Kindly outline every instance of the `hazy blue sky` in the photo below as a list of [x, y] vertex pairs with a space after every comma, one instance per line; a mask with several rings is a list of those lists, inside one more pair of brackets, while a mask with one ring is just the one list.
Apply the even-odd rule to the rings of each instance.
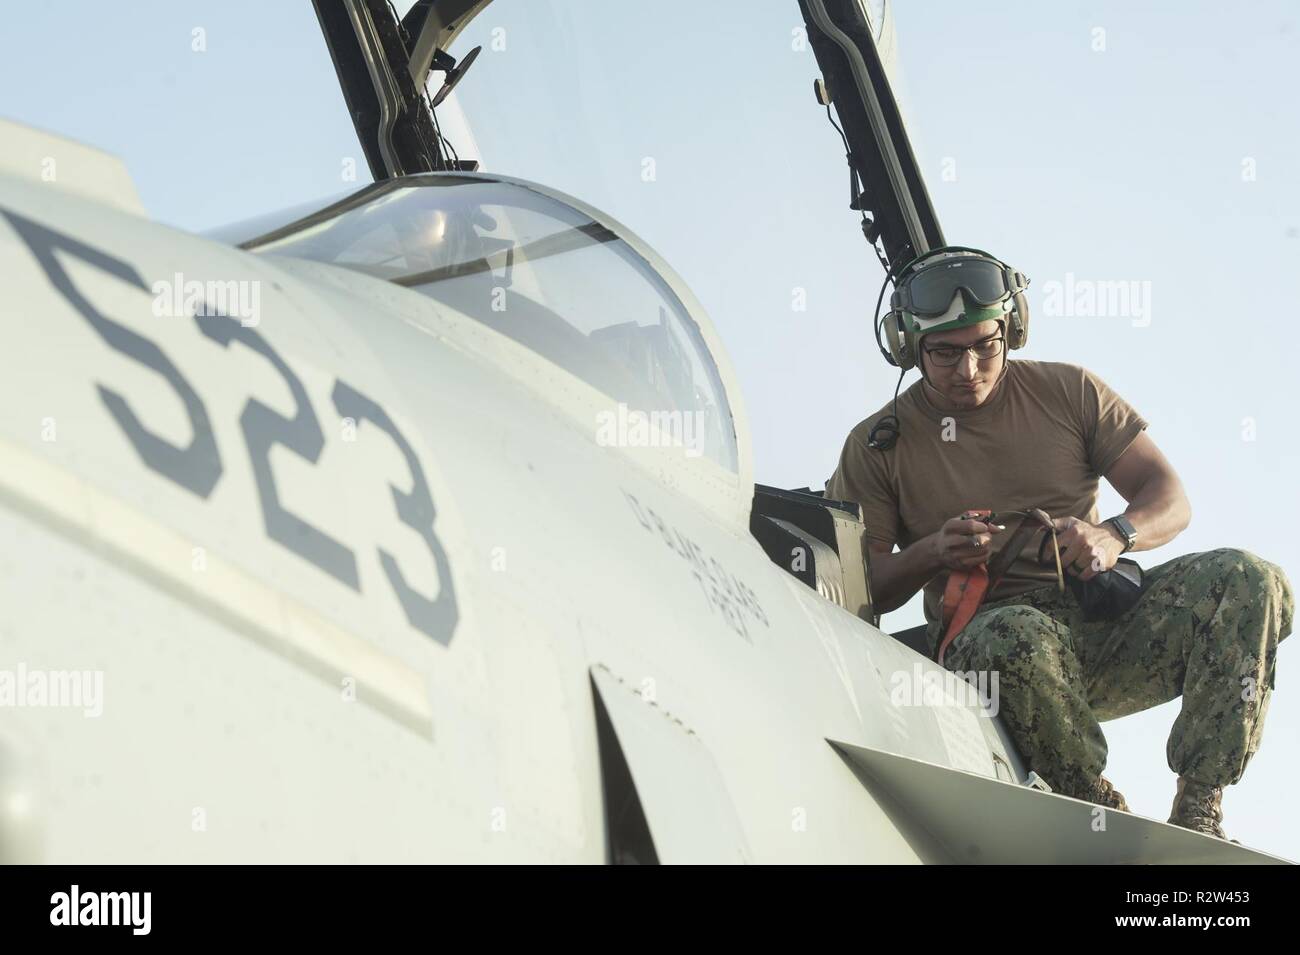
[[[1278, 563], [1300, 582], [1300, 511], [1297, 507], [1297, 265], [1300, 261], [1300, 9], [1292, 3], [1056, 3], [907, 0], [896, 11], [909, 129], [948, 240], [988, 248], [1031, 275], [1032, 335], [1023, 357], [1080, 363], [1100, 374], [1151, 422], [1150, 434], [1179, 470], [1193, 501], [1194, 523], [1175, 543], [1138, 557], [1147, 567], [1186, 552], [1238, 545]], [[889, 400], [897, 376], [876, 353], [869, 326], [881, 273], [849, 210], [842, 146], [811, 94], [816, 61], [792, 33], [801, 25], [796, 0], [551, 0], [497, 0], [453, 52], [488, 44], [460, 90], [488, 169], [538, 180], [584, 198], [637, 230], [684, 276], [710, 313], [738, 370], [752, 425], [758, 481], [819, 487], [832, 470], [848, 428]], [[341, 181], [343, 161], [361, 156], [309, 0], [137, 3], [31, 4], [8, 14], [0, 68], [0, 114], [86, 141], [124, 156], [152, 215], [196, 231], [360, 185]], [[1299, 859], [1296, 652], [1286, 641], [1263, 749], [1225, 801], [1229, 833], [1249, 844]], [[1142, 814], [1167, 816], [1174, 785], [1163, 748], [1178, 702], [1106, 725], [1112, 751], [1108, 775]], [[1077, 282], [1137, 282], [1144, 308], [1125, 316], [1048, 315], [1045, 293], [1072, 274]], [[885, 620], [893, 630], [921, 621], [916, 601]], [[1101, 510], [1118, 511], [1120, 499], [1106, 488]], [[645, 158], [654, 159], [655, 181], [642, 180]]]

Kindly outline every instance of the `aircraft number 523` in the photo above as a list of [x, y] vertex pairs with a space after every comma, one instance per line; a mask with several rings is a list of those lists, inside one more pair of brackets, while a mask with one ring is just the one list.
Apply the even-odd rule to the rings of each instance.
[[[154, 342], [102, 314], [74, 284], [55, 253], [69, 255], [142, 290], [150, 291], [137, 271], [125, 261], [11, 211], [0, 209], [42, 268], [49, 281], [109, 347], [164, 377], [183, 405], [193, 432], [189, 445], [177, 446], [153, 433], [143, 425], [124, 396], [102, 384], [95, 384], [101, 401], [147, 467], [203, 499], [209, 497], [224, 469], [204, 401], [161, 348]], [[284, 359], [256, 329], [224, 316], [193, 318], [198, 332], [227, 349], [245, 348], [264, 358], [286, 382], [297, 408], [290, 419], [250, 396], [239, 417], [268, 536], [353, 590], [360, 591], [357, 559], [351, 548], [303, 520], [281, 504], [270, 460], [271, 447], [280, 445], [315, 465], [322, 453], [326, 439], [302, 383]], [[447, 555], [433, 529], [436, 512], [429, 485], [418, 457], [395, 423], [378, 403], [342, 380], [336, 380], [330, 397], [339, 416], [380, 429], [393, 442], [405, 460], [410, 479], [409, 491], [389, 485], [397, 517], [424, 540], [438, 573], [438, 596], [431, 600], [409, 584], [392, 554], [378, 546], [379, 562], [411, 626], [445, 646], [451, 642], [458, 615]]]

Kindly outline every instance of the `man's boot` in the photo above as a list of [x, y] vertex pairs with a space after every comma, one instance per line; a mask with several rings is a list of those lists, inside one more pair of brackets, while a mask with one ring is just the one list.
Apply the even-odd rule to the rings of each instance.
[[1099, 776], [1084, 794], [1077, 797], [1104, 807], [1126, 812], [1130, 811], [1124, 796], [1104, 777]]
[[1169, 823], [1194, 831], [1214, 836], [1221, 839], [1227, 839], [1221, 824], [1223, 819], [1222, 808], [1222, 788], [1198, 782], [1179, 776]]

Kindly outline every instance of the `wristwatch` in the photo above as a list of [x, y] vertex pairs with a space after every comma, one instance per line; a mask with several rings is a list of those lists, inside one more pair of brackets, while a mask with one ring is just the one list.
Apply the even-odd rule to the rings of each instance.
[[1125, 543], [1124, 554], [1134, 547], [1137, 541], [1137, 535], [1136, 530], [1130, 521], [1123, 515], [1119, 515], [1106, 520], [1102, 524], [1109, 524], [1115, 528]]

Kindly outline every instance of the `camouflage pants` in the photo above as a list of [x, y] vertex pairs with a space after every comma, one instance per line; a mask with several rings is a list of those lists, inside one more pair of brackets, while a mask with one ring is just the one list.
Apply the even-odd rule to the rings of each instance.
[[[1182, 706], [1167, 743], [1167, 762], [1173, 772], [1203, 783], [1223, 786], [1237, 782], [1259, 744], [1274, 679], [1277, 643], [1291, 632], [1294, 608], [1292, 587], [1281, 568], [1240, 549], [1222, 549], [1180, 556], [1145, 572], [1147, 587], [1138, 603], [1117, 620], [1086, 623], [1069, 588], [1061, 595], [1054, 586], [985, 604], [946, 650], [945, 665], [950, 671], [997, 671], [1000, 716], [1026, 763], [1058, 792], [1078, 796], [1105, 768], [1108, 747], [1098, 722], [1127, 716], [1182, 696]], [[938, 624], [930, 625], [931, 648], [937, 643]]]

